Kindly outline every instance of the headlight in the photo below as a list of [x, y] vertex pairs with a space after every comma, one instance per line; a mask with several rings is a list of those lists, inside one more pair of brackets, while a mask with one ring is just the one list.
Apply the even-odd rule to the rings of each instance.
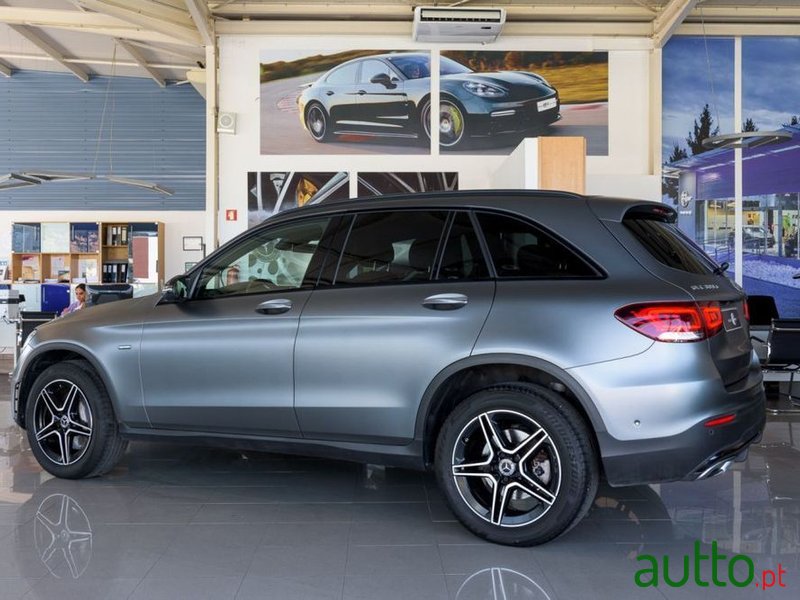
[[466, 90], [475, 95], [481, 97], [487, 97], [492, 98], [501, 97], [506, 95], [506, 91], [501, 88], [478, 82], [465, 82], [463, 86]]

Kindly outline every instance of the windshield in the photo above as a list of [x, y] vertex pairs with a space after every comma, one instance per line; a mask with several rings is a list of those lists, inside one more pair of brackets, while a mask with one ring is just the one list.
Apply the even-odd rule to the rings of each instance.
[[467, 67], [455, 61], [444, 56], [440, 56], [440, 75], [448, 75], [469, 73], [474, 72]]

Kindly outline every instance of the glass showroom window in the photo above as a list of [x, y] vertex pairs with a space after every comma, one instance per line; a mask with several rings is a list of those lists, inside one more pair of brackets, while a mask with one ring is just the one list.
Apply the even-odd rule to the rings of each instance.
[[[798, 219], [800, 212], [800, 173], [795, 166], [800, 163], [800, 105], [791, 86], [800, 76], [800, 38], [746, 37], [736, 40], [675, 37], [668, 43], [663, 56], [663, 153], [664, 159], [663, 200], [677, 207], [680, 227], [719, 263], [726, 262], [732, 264], [728, 274], [740, 281], [748, 294], [774, 296], [781, 316], [800, 317], [800, 280], [792, 278], [800, 269]], [[791, 136], [789, 140], [775, 144], [741, 150], [741, 162], [737, 164], [737, 153], [732, 149], [707, 149], [702, 144], [703, 139], [721, 133], [730, 133], [737, 130], [752, 132], [779, 130]], [[735, 218], [738, 207], [741, 211], [741, 259], [737, 262]], [[741, 65], [742, 98], [733, 97], [733, 81], [737, 63]], [[742, 196], [737, 200], [735, 184], [737, 167], [742, 169]], [[736, 128], [732, 119], [734, 105], [739, 107], [741, 122]], [[707, 86], [697, 85], [697, 73], [705, 73]]]

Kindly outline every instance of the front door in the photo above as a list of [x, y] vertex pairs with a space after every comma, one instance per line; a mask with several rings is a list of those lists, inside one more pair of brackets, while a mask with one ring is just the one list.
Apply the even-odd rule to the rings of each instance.
[[358, 89], [358, 129], [363, 129], [383, 135], [401, 135], [409, 129], [410, 125], [411, 111], [404, 83], [394, 72], [390, 67], [380, 60], [374, 59], [367, 59], [362, 64]]
[[157, 305], [143, 327], [141, 367], [147, 415], [154, 428], [223, 433], [280, 436], [299, 436], [299, 431], [293, 408], [293, 350], [300, 314], [311, 293], [311, 274], [319, 257], [318, 245], [329, 222], [325, 218], [274, 226], [245, 237], [203, 267], [190, 299], [182, 303]]
[[301, 318], [295, 353], [296, 413], [305, 438], [397, 444], [408, 443], [413, 437], [419, 403], [428, 385], [440, 371], [457, 360], [468, 357], [491, 308], [494, 288], [467, 212], [454, 216], [445, 211], [410, 210], [387, 212], [365, 212], [354, 217], [335, 275], [328, 279], [333, 285], [321, 286], [312, 293]]

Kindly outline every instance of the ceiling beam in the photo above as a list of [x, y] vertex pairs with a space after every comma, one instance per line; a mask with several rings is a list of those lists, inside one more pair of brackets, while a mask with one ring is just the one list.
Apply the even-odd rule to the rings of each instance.
[[140, 51], [140, 50], [125, 40], [121, 39], [116, 39], [116, 41], [134, 60], [142, 69], [146, 71], [153, 80], [162, 88], [166, 87], [166, 80], [149, 64]]
[[212, 20], [206, 0], [185, 0], [186, 6], [195, 25], [205, 45], [210, 46], [214, 46], [214, 38]]
[[[79, 59], [65, 58], [65, 62], [72, 63], [78, 63], [86, 65], [92, 65], [126, 67], [139, 67], [138, 63], [132, 60], [125, 60], [105, 58], [83, 58]], [[0, 50], [0, 57], [8, 60], [19, 61], [52, 61], [51, 57], [40, 54], [31, 54], [15, 52], [9, 52]], [[175, 70], [187, 70], [196, 68], [195, 64], [166, 63], [161, 62], [148, 63], [151, 68]]]
[[53, 60], [71, 72], [83, 82], [89, 82], [89, 76], [88, 72], [79, 66], [65, 60], [65, 56], [48, 42], [41, 34], [31, 27], [20, 25], [8, 24], [9, 27], [41, 50]]
[[678, 27], [682, 24], [690, 12], [696, 7], [698, 0], [671, 0], [656, 17], [653, 21], [653, 42], [655, 48], [662, 48], [670, 38]]
[[164, 53], [183, 58], [196, 62], [205, 60], [205, 54], [201, 49], [195, 50], [184, 46], [181, 49], [168, 47], [162, 44], [150, 43], [133, 40], [126, 40], [131, 44], [138, 47], [152, 51]]
[[193, 43], [178, 39], [174, 36], [153, 31], [140, 26], [132, 26], [129, 22], [110, 16], [93, 12], [82, 12], [74, 10], [64, 10], [0, 6], [0, 23], [15, 24], [85, 32], [114, 37], [120, 37], [131, 40], [149, 41], [199, 47], [200, 43]]
[[135, 3], [131, 0], [126, 0], [125, 7], [100, 0], [79, 0], [82, 6], [110, 16], [115, 17], [133, 25], [174, 37], [176, 39], [199, 46], [203, 45], [201, 38], [191, 21], [185, 23], [146, 14], [140, 9], [127, 7], [132, 6], [136, 7], [140, 3]]
[[2, 61], [0, 61], [0, 74], [1, 74], [6, 77], [11, 77], [12, 73], [12, 69], [11, 66], [6, 63]]

